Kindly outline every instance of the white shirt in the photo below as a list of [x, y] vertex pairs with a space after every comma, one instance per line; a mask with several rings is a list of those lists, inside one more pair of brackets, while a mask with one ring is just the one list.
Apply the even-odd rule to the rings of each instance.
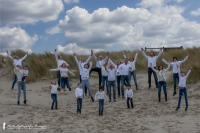
[[51, 94], [57, 94], [57, 91], [58, 85], [51, 85]]
[[66, 64], [68, 67], [69, 65], [66, 61], [59, 59], [58, 58], [56, 50], [55, 52], [55, 56], [57, 64], [58, 69], [63, 63], [67, 63]]
[[152, 67], [151, 67], [153, 71], [157, 73], [158, 81], [158, 82], [161, 81], [166, 81], [166, 73], [165, 75], [166, 71], [168, 71], [170, 67], [169, 63], [168, 65], [169, 66], [165, 69], [159, 71]]
[[102, 92], [98, 91], [95, 95], [95, 100], [104, 99], [108, 99], [105, 92], [103, 90]]
[[81, 79], [84, 80], [88, 80], [89, 78], [89, 73], [92, 67], [92, 62], [90, 60], [90, 64], [88, 69], [87, 69], [83, 67], [81, 67], [82, 74], [81, 75]]
[[27, 70], [23, 70], [23, 74], [24, 76], [28, 76], [29, 71]]
[[128, 98], [132, 98], [133, 96], [133, 92], [131, 88], [129, 89], [127, 89], [125, 93], [125, 97]]
[[124, 64], [122, 64], [118, 67], [117, 71], [118, 73], [119, 71], [120, 75], [124, 75], [122, 76], [127, 75], [125, 76], [129, 75], [129, 71], [133, 70], [132, 69], [130, 65], [128, 64], [122, 63]]
[[116, 73], [117, 69], [107, 69], [108, 75], [108, 81], [115, 81], [116, 79]]
[[85, 61], [87, 62], [84, 62], [78, 61], [77, 57], [75, 55], [74, 58], [79, 68], [79, 72], [81, 76], [82, 71], [81, 67], [85, 68], [84, 67], [84, 65], [88, 63], [90, 59], [91, 56], [89, 56], [89, 58]]
[[103, 66], [105, 62], [104, 62], [101, 64], [100, 65], [98, 61], [99, 66], [101, 66], [101, 75], [104, 76], [108, 76], [108, 72], [106, 70], [107, 67], [108, 68], [106, 65], [106, 69], [104, 66]]
[[[117, 70], [119, 66], [116, 65], [116, 63], [115, 65], [111, 59], [109, 59], [109, 63], [113, 65]], [[120, 76], [120, 71], [116, 71], [116, 76]]]
[[191, 71], [190, 69], [187, 74], [183, 77], [181, 76], [180, 69], [179, 70], [179, 82], [178, 86], [181, 87], [186, 87], [186, 81]]
[[76, 88], [75, 93], [76, 99], [78, 97], [82, 98], [83, 96], [83, 89], [78, 87], [79, 88]]
[[60, 67], [59, 69], [50, 69], [50, 71], [59, 71], [60, 69], [60, 73], [61, 77], [68, 77], [68, 71], [71, 75], [75, 76], [74, 73], [73, 73], [67, 68]]
[[27, 57], [27, 53], [23, 58], [16, 60], [18, 59], [14, 59], [11, 55], [10, 57], [10, 54], [8, 54], [8, 57], [12, 59], [13, 59], [13, 65], [16, 67], [18, 65], [22, 66], [22, 61]]
[[[188, 56], [187, 56], [183, 59], [185, 60], [180, 61], [172, 62], [170, 64], [171, 65], [173, 69], [173, 73], [178, 73], [179, 69], [180, 69], [180, 65], [185, 62], [188, 58]], [[162, 59], [162, 61], [166, 64], [168, 64], [168, 62], [166, 60]], [[179, 67], [176, 66], [179, 65]]]
[[[136, 53], [133, 61], [131, 62], [132, 61], [128, 61], [128, 65], [129, 63], [132, 69], [131, 71], [134, 71], [135, 69], [135, 64], [137, 59], [138, 53]], [[124, 58], [126, 58], [126, 55], [124, 53]]]
[[105, 63], [108, 58], [108, 56], [106, 56], [106, 58], [101, 60], [97, 60], [97, 58], [93, 53], [93, 56], [96, 61], [96, 66], [97, 68], [101, 68], [101, 67], [104, 61]]
[[161, 55], [163, 51], [161, 50], [157, 56], [155, 56], [151, 57], [146, 55], [144, 51], [142, 51], [142, 55], [148, 60], [148, 67], [151, 67], [150, 64], [151, 63], [152, 63], [152, 67], [157, 67], [156, 66], [157, 59], [161, 56]]
[[16, 74], [18, 81], [22, 81], [23, 73], [23, 69], [20, 69], [17, 67], [14, 68], [14, 73]]

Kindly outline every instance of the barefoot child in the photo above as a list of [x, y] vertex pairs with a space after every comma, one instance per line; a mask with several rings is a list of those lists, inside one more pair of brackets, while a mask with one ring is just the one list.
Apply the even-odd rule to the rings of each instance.
[[95, 95], [95, 100], [98, 100], [99, 104], [99, 115], [103, 115], [104, 104], [104, 100], [105, 98], [108, 99], [104, 91], [103, 92], [103, 87], [101, 86], [100, 85], [99, 90]]
[[130, 85], [128, 83], [127, 87], [127, 91], [126, 89], [125, 95], [127, 103], [127, 108], [130, 108], [129, 101], [130, 101], [132, 109], [133, 107], [134, 109], [133, 102], [133, 98], [132, 100], [133, 96], [133, 92]]
[[23, 71], [23, 75], [22, 79], [23, 83], [24, 81], [28, 76], [29, 71], [28, 70], [28, 66], [25, 66]]
[[75, 94], [77, 102], [77, 115], [78, 113], [81, 114], [82, 103], [83, 93], [82, 85], [83, 84], [79, 83], [78, 82], [77, 87], [75, 91]]
[[52, 103], [51, 110], [53, 110], [54, 104], [55, 102], [55, 109], [57, 109], [57, 102], [58, 104], [57, 99], [57, 92], [58, 88], [60, 88], [58, 85], [58, 83], [57, 85], [55, 81], [51, 81], [51, 86], [46, 87], [42, 87], [42, 89], [47, 89], [45, 88], [51, 89], [51, 97], [53, 101]]
[[[178, 71], [179, 77], [179, 96], [178, 107], [176, 109], [177, 111], [180, 107], [181, 102], [182, 94], [184, 94], [186, 106], [185, 111], [187, 111], [188, 107], [188, 100], [187, 95], [186, 82], [187, 78], [189, 75], [191, 71], [192, 67], [190, 67], [190, 69], [186, 75], [184, 74], [186, 73], [180, 73], [180, 67], [179, 69], [179, 73]], [[176, 66], [179, 67], [179, 65]]]

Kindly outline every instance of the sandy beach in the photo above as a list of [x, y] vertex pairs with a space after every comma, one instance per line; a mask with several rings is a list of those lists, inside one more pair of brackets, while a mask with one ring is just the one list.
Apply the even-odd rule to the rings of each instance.
[[[177, 106], [178, 99], [178, 95], [172, 96], [173, 92], [173, 86], [167, 86], [168, 96], [168, 101], [165, 103], [163, 90], [161, 96], [161, 103], [158, 102], [157, 91], [153, 82], [152, 84], [152, 88], [148, 90], [147, 78], [147, 74], [143, 74], [137, 73], [137, 77], [139, 86], [139, 90], [136, 90], [132, 79], [132, 83], [134, 94], [134, 109], [127, 109], [126, 105], [126, 101], [121, 98], [117, 98], [117, 102], [105, 102], [104, 111], [104, 116], [98, 116], [98, 101], [92, 102], [89, 96], [86, 96], [83, 100], [82, 115], [76, 115], [76, 102], [74, 93], [76, 86], [78, 80], [74, 79], [70, 80], [72, 91], [67, 90], [66, 92], [62, 91], [58, 93], [58, 110], [51, 110], [50, 108], [52, 101], [50, 94], [50, 90], [42, 90], [41, 87], [49, 85], [50, 79], [43, 80], [38, 82], [27, 84], [27, 105], [23, 105], [23, 95], [21, 95], [21, 105], [17, 105], [17, 83], [14, 90], [10, 90], [12, 80], [7, 77], [1, 77], [0, 86], [0, 123], [6, 123], [6, 126], [11, 125], [21, 125], [25, 126], [32, 125], [45, 126], [46, 129], [18, 129], [14, 130], [10, 129], [6, 129], [5, 132], [1, 127], [0, 132], [10, 133], [14, 132], [25, 133], [35, 133], [39, 132], [52, 133], [58, 132], [69, 133], [87, 132], [96, 133], [165, 133], [200, 133], [200, 83], [187, 85], [189, 105], [189, 109], [185, 113], [185, 101], [183, 96], [182, 99], [180, 110], [176, 111], [175, 110]], [[98, 78], [90, 78], [92, 91], [94, 96], [98, 89]], [[169, 75], [172, 72], [168, 72]]]

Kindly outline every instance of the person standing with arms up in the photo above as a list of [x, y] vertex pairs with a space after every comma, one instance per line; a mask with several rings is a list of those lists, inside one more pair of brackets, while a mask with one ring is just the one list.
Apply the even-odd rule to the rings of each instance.
[[[172, 65], [173, 71], [173, 77], [174, 87], [174, 91], [173, 96], [176, 95], [176, 81], [177, 79], [179, 84], [179, 78], [178, 71], [179, 71], [177, 67], [178, 64], [179, 66], [187, 60], [189, 56], [189, 54], [183, 59], [185, 60], [180, 61], [179, 62], [177, 57], [173, 57], [173, 62], [170, 63], [171, 67]], [[166, 64], [168, 63], [163, 57], [162, 61]]]
[[152, 64], [152, 68], [153, 66], [156, 70], [156, 64], [157, 60], [161, 55], [163, 51], [162, 52], [162, 48], [160, 48], [160, 51], [158, 55], [156, 57], [154, 52], [150, 52], [150, 55], [148, 56], [146, 55], [143, 48], [141, 48], [142, 54], [147, 60], [148, 62], [148, 78], [149, 90], [151, 87], [151, 77], [152, 73], [153, 73], [155, 81], [156, 87], [157, 89], [158, 87], [158, 82], [156, 72], [153, 71], [150, 65], [151, 62]]
[[[8, 56], [13, 62], [14, 67], [17, 67], [18, 65], [22, 67], [22, 62], [25, 58], [26, 60], [27, 54], [28, 56], [28, 51], [27, 51], [25, 56], [22, 58], [20, 60], [18, 56], [16, 56], [12, 57], [8, 52], [8, 50], [6, 50], [6, 52]], [[12, 84], [11, 90], [15, 89], [14, 88], [14, 86], [17, 80], [17, 76], [15, 73], [14, 78], [14, 80]]]

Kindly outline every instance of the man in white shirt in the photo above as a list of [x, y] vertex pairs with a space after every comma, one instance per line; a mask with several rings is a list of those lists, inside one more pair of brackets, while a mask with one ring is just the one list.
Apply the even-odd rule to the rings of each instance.
[[93, 56], [96, 61], [96, 67], [91, 69], [90, 73], [90, 75], [93, 71], [98, 72], [99, 80], [99, 86], [101, 86], [102, 75], [101, 71], [101, 67], [102, 63], [107, 61], [108, 60], [109, 52], [107, 52], [107, 55], [105, 59], [104, 60], [102, 55], [98, 56], [100, 57], [98, 59], [94, 54], [92, 49], [91, 51], [91, 55], [93, 55]]
[[[6, 52], [8, 55], [8, 56], [13, 62], [14, 67], [18, 66], [16, 65], [22, 66], [22, 62], [25, 58], [26, 60], [26, 58], [28, 54], [28, 50], [25, 56], [22, 58], [20, 60], [18, 56], [16, 56], [12, 57], [8, 52], [8, 50], [6, 50]], [[13, 81], [11, 90], [15, 89], [14, 88], [14, 86], [17, 80], [17, 76], [15, 74], [14, 76], [14, 81]]]
[[130, 84], [129, 71], [133, 70], [132, 69], [130, 65], [128, 64], [128, 60], [126, 57], [124, 60], [124, 63], [119, 66], [117, 70], [118, 75], [120, 72], [121, 76], [121, 87], [122, 95], [122, 99], [124, 99], [124, 84], [126, 80], [127, 84], [131, 85]]
[[154, 52], [150, 52], [150, 56], [147, 56], [145, 53], [143, 48], [141, 48], [142, 54], [147, 60], [148, 62], [148, 76], [149, 90], [151, 87], [151, 77], [152, 73], [153, 73], [155, 81], [156, 87], [157, 89], [158, 87], [158, 82], [157, 75], [152, 69], [150, 65], [152, 62], [152, 68], [153, 66], [156, 70], [156, 64], [157, 60], [161, 55], [163, 51], [162, 52], [162, 48], [160, 48], [160, 51], [158, 55], [156, 57]]

